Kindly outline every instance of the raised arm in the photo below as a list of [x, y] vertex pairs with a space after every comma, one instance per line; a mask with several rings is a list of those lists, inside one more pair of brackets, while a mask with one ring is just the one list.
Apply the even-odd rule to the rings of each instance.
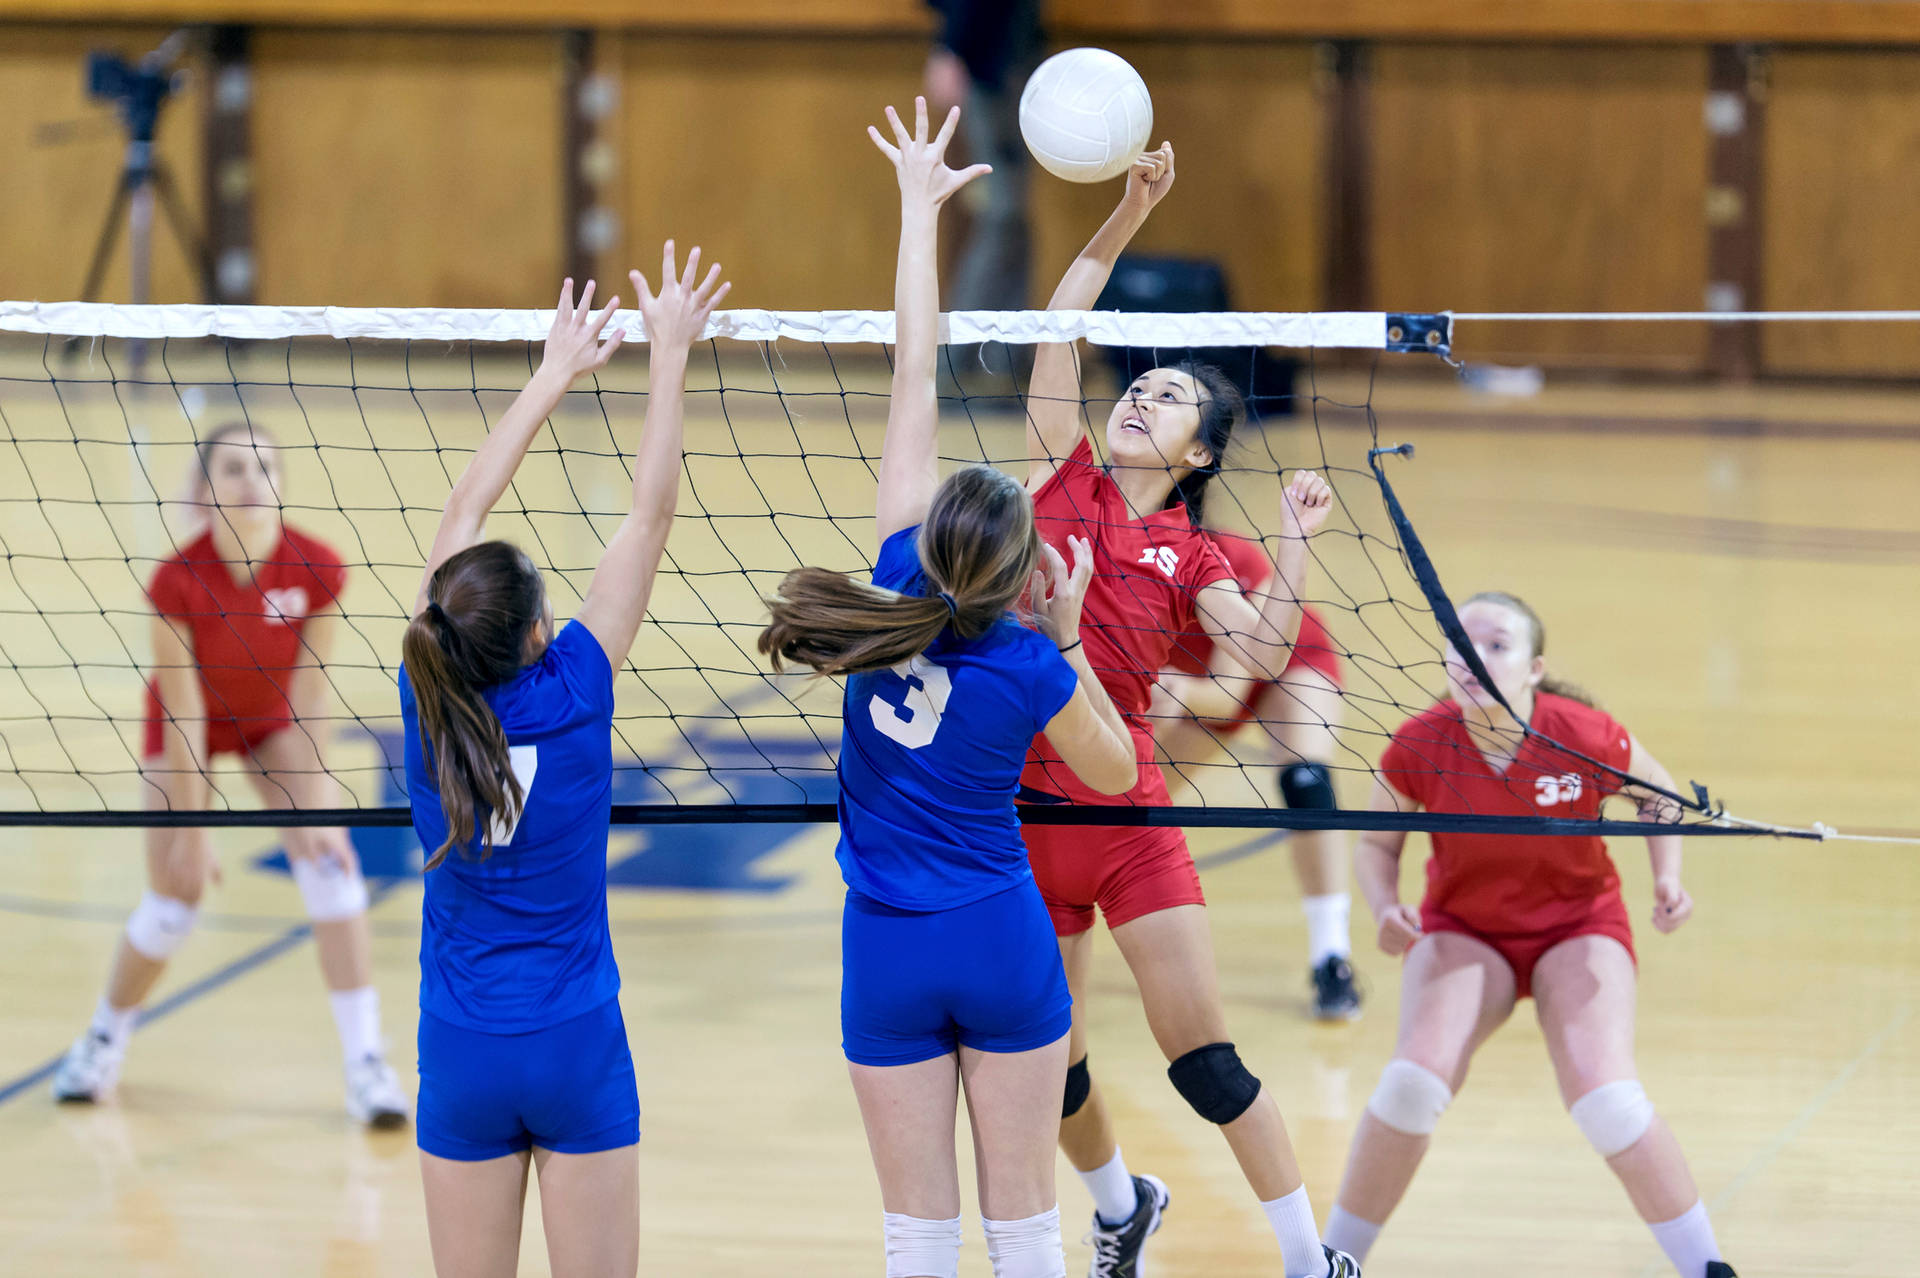
[[573, 300], [573, 280], [564, 281], [541, 365], [475, 453], [449, 495], [431, 547], [412, 610], [417, 616], [427, 605], [427, 582], [446, 559], [480, 541], [487, 517], [511, 481], [538, 430], [578, 377], [603, 367], [619, 347], [623, 334], [617, 331], [603, 343], [598, 337], [621, 300], [615, 295], [599, 313], [590, 309], [596, 283], [589, 281], [576, 306]]
[[661, 290], [655, 296], [641, 272], [631, 271], [650, 350], [648, 402], [641, 439], [634, 457], [632, 507], [605, 547], [576, 618], [597, 638], [615, 669], [626, 659], [644, 615], [675, 513], [683, 464], [684, 389], [690, 346], [702, 334], [712, 310], [730, 289], [730, 283], [719, 283], [720, 267], [714, 264], [702, 281], [697, 274], [701, 250], [691, 250], [684, 271], [676, 274], [674, 242], [669, 239], [663, 249]]
[[1232, 581], [1220, 581], [1199, 591], [1195, 611], [1219, 650], [1262, 679], [1279, 680], [1288, 663], [1301, 616], [1299, 598], [1309, 575], [1310, 557], [1306, 540], [1323, 526], [1331, 508], [1331, 489], [1323, 478], [1310, 471], [1297, 471], [1282, 495], [1283, 515], [1274, 573], [1266, 592], [1251, 599]]
[[895, 167], [901, 195], [901, 224], [895, 286], [895, 356], [887, 426], [878, 478], [877, 515], [879, 540], [923, 522], [938, 483], [936, 368], [938, 337], [937, 223], [943, 203], [967, 183], [991, 170], [984, 163], [956, 172], [945, 165], [944, 154], [960, 117], [960, 107], [951, 107], [937, 135], [930, 140], [926, 98], [916, 98], [915, 127], [911, 136], [891, 106], [885, 110], [895, 141], [890, 144], [876, 127], [868, 127], [869, 136]]
[[[1090, 310], [1107, 283], [1117, 259], [1174, 181], [1174, 154], [1170, 143], [1164, 142], [1158, 150], [1141, 156], [1130, 169], [1120, 204], [1067, 269], [1046, 305], [1049, 310]], [[1037, 348], [1028, 399], [1029, 489], [1039, 488], [1072, 452], [1084, 428], [1078, 348], [1075, 342], [1042, 344]]]
[[[1652, 920], [1657, 930], [1666, 933], [1674, 931], [1691, 917], [1693, 902], [1681, 882], [1682, 838], [1674, 834], [1649, 835], [1647, 841], [1654, 883], [1655, 906]], [[1676, 823], [1682, 813], [1679, 806], [1671, 799], [1647, 789], [1629, 786], [1621, 791], [1636, 803], [1640, 822]], [[1631, 749], [1628, 773], [1662, 790], [1673, 792], [1676, 788], [1673, 778], [1660, 762], [1635, 738], [1630, 737]]]
[[[1418, 939], [1422, 932], [1418, 910], [1401, 903], [1399, 893], [1400, 861], [1406, 834], [1397, 830], [1361, 831], [1356, 842], [1354, 863], [1355, 881], [1378, 923], [1378, 944], [1389, 955], [1401, 954]], [[1369, 808], [1377, 812], [1412, 812], [1420, 807], [1377, 774]]]

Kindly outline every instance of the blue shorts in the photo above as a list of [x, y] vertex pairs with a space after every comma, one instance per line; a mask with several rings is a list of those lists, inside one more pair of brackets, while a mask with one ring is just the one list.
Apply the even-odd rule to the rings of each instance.
[[461, 1028], [423, 1011], [419, 1017], [418, 1045], [419, 1090], [416, 1125], [418, 1146], [428, 1154], [459, 1161], [484, 1161], [537, 1147], [561, 1153], [584, 1154], [633, 1145], [639, 1140], [639, 1109], [636, 1081], [618, 998], [588, 1012], [546, 1029], [520, 1034], [493, 1034]]
[[843, 915], [842, 1049], [850, 1062], [875, 1066], [907, 1065], [949, 1054], [960, 1044], [979, 1051], [1010, 1053], [1038, 1049], [1063, 1037], [1071, 1026], [1071, 1002], [1050, 917], [1036, 885], [1030, 880], [984, 899], [955, 909], [928, 913], [901, 911], [850, 890]]

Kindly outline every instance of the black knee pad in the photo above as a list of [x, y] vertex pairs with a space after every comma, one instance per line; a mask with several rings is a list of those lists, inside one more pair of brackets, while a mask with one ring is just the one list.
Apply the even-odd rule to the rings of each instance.
[[1090, 1093], [1090, 1077], [1086, 1056], [1070, 1065], [1066, 1074], [1062, 1118], [1070, 1118], [1084, 1106]]
[[1258, 1096], [1262, 1085], [1241, 1062], [1232, 1042], [1208, 1044], [1184, 1055], [1169, 1065], [1168, 1074], [1174, 1087], [1198, 1114], [1208, 1121], [1222, 1125], [1232, 1122], [1243, 1114]]
[[1337, 806], [1329, 770], [1325, 764], [1317, 762], [1302, 762], [1293, 764], [1281, 770], [1279, 780], [1281, 794], [1287, 808], [1305, 810], [1334, 810]]

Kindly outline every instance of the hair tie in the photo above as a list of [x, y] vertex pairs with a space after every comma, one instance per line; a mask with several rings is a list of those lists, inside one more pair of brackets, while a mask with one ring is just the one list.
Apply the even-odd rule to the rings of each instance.
[[957, 619], [957, 605], [953, 596], [949, 592], [939, 591], [938, 597], [948, 610], [951, 619]]
[[438, 602], [430, 600], [426, 609], [427, 614], [435, 619], [444, 627], [451, 627], [451, 621], [448, 615]]

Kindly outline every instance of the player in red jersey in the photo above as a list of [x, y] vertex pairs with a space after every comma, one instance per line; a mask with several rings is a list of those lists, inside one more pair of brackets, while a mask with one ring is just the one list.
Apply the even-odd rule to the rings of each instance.
[[[1302, 604], [1300, 625], [1287, 667], [1277, 682], [1253, 677], [1229, 647], [1215, 644], [1197, 623], [1181, 636], [1154, 692], [1154, 719], [1162, 769], [1197, 784], [1227, 737], [1250, 722], [1257, 723], [1279, 777], [1280, 796], [1291, 810], [1331, 810], [1337, 807], [1330, 770], [1343, 706], [1340, 655], [1315, 608]], [[1288, 840], [1309, 931], [1309, 970], [1315, 1016], [1328, 1021], [1357, 1020], [1362, 1004], [1352, 968], [1345, 838], [1338, 830], [1295, 829]], [[1261, 542], [1236, 534], [1214, 531], [1213, 538], [1243, 591], [1253, 598], [1263, 594], [1272, 578], [1275, 563]]]
[[[196, 446], [188, 503], [205, 518], [197, 535], [155, 571], [147, 592], [153, 608], [154, 667], [148, 684], [142, 774], [149, 809], [192, 812], [210, 805], [209, 766], [221, 754], [238, 756], [266, 807], [333, 808], [341, 806], [337, 784], [326, 766], [328, 685], [323, 667], [332, 649], [346, 569], [334, 550], [282, 521], [283, 483], [274, 443], [262, 429], [243, 422], [219, 426]], [[388, 1128], [407, 1121], [408, 1102], [384, 1056], [377, 991], [372, 984], [367, 888], [351, 843], [340, 828], [291, 827], [280, 832], [311, 921], [345, 1059], [348, 1111], [359, 1121]], [[140, 1007], [193, 926], [205, 883], [219, 871], [206, 829], [152, 828], [147, 831], [148, 890], [130, 917], [94, 1020], [69, 1051], [53, 1078], [54, 1096], [61, 1101], [96, 1102], [112, 1093]]]
[[[1377, 919], [1382, 951], [1405, 956], [1399, 1040], [1359, 1125], [1327, 1238], [1363, 1259], [1409, 1184], [1442, 1112], [1463, 1082], [1473, 1053], [1509, 1016], [1518, 1000], [1532, 995], [1563, 1099], [1576, 1124], [1621, 1180], [1631, 1201], [1683, 1278], [1730, 1278], [1681, 1149], [1640, 1085], [1633, 1055], [1636, 972], [1629, 921], [1617, 874], [1600, 837], [1434, 833], [1426, 896], [1417, 910], [1399, 902], [1398, 881], [1403, 832], [1372, 831], [1360, 835], [1355, 876]], [[1542, 625], [1529, 606], [1511, 595], [1483, 592], [1458, 609], [1462, 625], [1511, 714], [1486, 691], [1450, 647], [1445, 658], [1450, 697], [1400, 726], [1383, 756], [1374, 792], [1374, 809], [1596, 819], [1604, 798], [1618, 792], [1636, 802], [1641, 820], [1671, 821], [1678, 815], [1669, 774], [1623, 726], [1547, 676]], [[1666, 833], [1647, 838], [1654, 876], [1654, 926], [1664, 934], [1684, 924], [1694, 907], [1681, 882], [1681, 840]]]
[[[1057, 550], [1082, 537], [1095, 549], [1095, 574], [1083, 604], [1081, 633], [1091, 666], [1128, 723], [1140, 767], [1136, 787], [1116, 800], [1081, 785], [1042, 738], [1036, 739], [1022, 781], [1030, 800], [1160, 806], [1169, 802], [1148, 719], [1150, 692], [1178, 636], [1195, 622], [1263, 678], [1277, 678], [1288, 663], [1308, 561], [1305, 538], [1322, 526], [1330, 506], [1331, 490], [1318, 475], [1297, 471], [1281, 496], [1278, 586], [1254, 606], [1201, 525], [1207, 484], [1218, 471], [1243, 406], [1230, 380], [1209, 366], [1160, 367], [1138, 377], [1108, 413], [1103, 436], [1110, 464], [1099, 465], [1086, 431], [1074, 348], [1066, 343], [1039, 347], [1029, 394], [1029, 475], [1038, 531]], [[1280, 1109], [1238, 1057], [1226, 1029], [1201, 888], [1181, 830], [1146, 826], [1077, 827], [1030, 824], [1023, 827], [1033, 869], [1053, 919], [1075, 1007], [1060, 1144], [1095, 1198], [1093, 1276], [1132, 1275], [1169, 1199], [1163, 1183], [1129, 1174], [1087, 1066], [1090, 930], [1097, 906], [1138, 983], [1151, 1030], [1168, 1060], [1171, 1083], [1203, 1118], [1219, 1124], [1277, 1236], [1288, 1278], [1358, 1273], [1351, 1259], [1322, 1247]], [[1119, 207], [1069, 268], [1049, 301], [1050, 310], [1091, 307], [1125, 245], [1174, 181], [1173, 149], [1165, 144], [1133, 165]]]

